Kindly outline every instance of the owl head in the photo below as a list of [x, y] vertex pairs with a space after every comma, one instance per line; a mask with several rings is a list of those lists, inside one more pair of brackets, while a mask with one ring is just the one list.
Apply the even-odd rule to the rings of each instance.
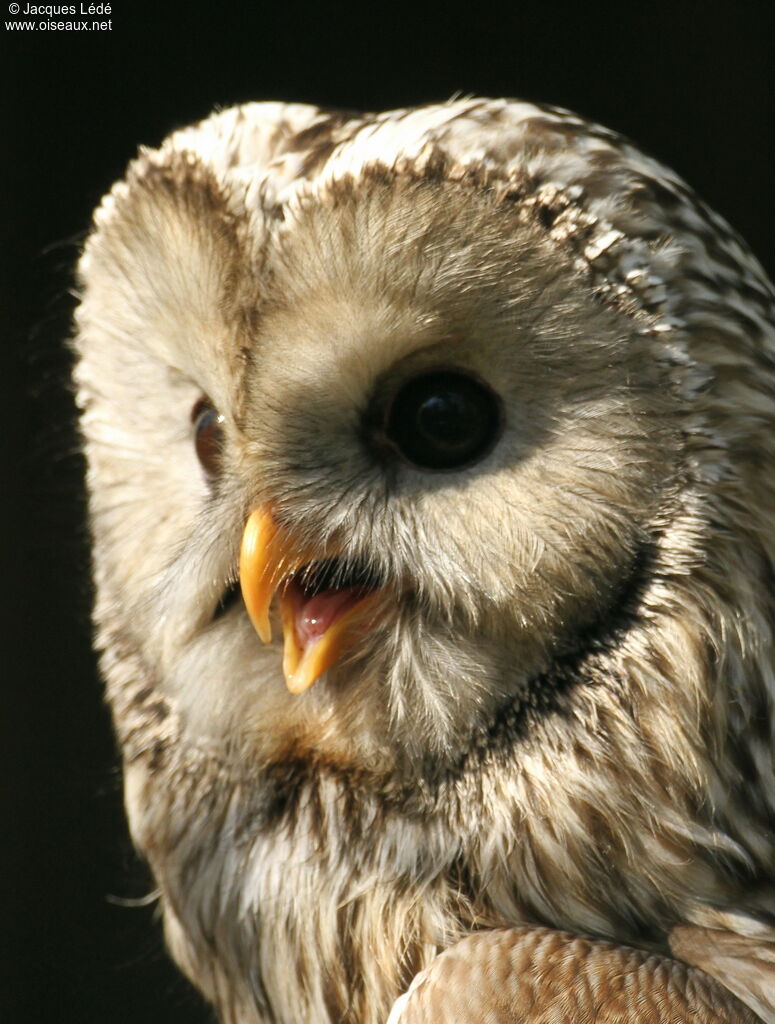
[[[612, 935], [654, 937], [678, 918], [704, 923], [736, 897], [741, 877], [772, 857], [771, 711], [773, 330], [771, 285], [741, 243], [673, 174], [614, 135], [564, 112], [504, 101], [468, 101], [355, 118], [292, 105], [254, 104], [224, 112], [140, 155], [100, 207], [81, 261], [76, 376], [89, 471], [98, 646], [126, 762], [128, 807], [135, 836], [160, 879], [173, 950], [216, 1002], [225, 987], [259, 1008], [279, 1005], [283, 957], [305, 945], [295, 907], [283, 909], [278, 967], [255, 920], [280, 893], [266, 849], [281, 842], [338, 901], [354, 907], [367, 878], [411, 890], [413, 903], [388, 924], [316, 925], [322, 960], [346, 934], [385, 948], [406, 926], [374, 1005], [426, 954], [479, 921], [535, 920]], [[313, 1006], [312, 981], [286, 1019]]]

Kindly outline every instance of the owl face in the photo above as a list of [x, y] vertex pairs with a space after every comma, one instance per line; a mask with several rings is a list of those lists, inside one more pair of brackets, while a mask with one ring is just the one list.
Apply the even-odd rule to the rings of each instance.
[[261, 103], [225, 112], [142, 155], [102, 204], [82, 259], [76, 376], [89, 469], [98, 645], [125, 760], [130, 823], [161, 887], [169, 943], [179, 963], [232, 1022], [348, 1020], [376, 1024], [415, 970], [457, 937], [482, 926], [531, 921], [658, 946], [677, 919], [713, 927], [717, 908], [737, 905], [742, 877], [771, 856], [772, 772], [770, 735], [772, 496], [768, 423], [775, 409], [767, 352], [773, 348], [772, 290], [752, 257], [671, 173], [606, 131], [565, 113], [524, 104], [476, 100], [352, 120], [303, 107]]
[[[143, 623], [143, 645], [165, 692], [183, 707], [194, 731], [270, 758], [289, 741], [386, 769], [425, 757], [459, 759], [472, 735], [504, 704], [527, 700], [555, 659], [579, 655], [588, 638], [615, 629], [639, 591], [644, 563], [656, 557], [662, 525], [676, 512], [675, 399], [650, 342], [627, 315], [601, 306], [573, 265], [502, 187], [397, 173], [301, 194], [282, 221], [259, 210], [246, 238], [235, 227], [230, 251], [220, 251], [234, 215], [195, 165], [158, 171], [161, 202], [144, 191], [123, 201], [122, 222], [144, 222], [118, 255], [103, 244], [95, 255], [112, 277], [123, 272], [138, 322], [127, 341], [132, 365], [113, 385], [111, 416], [118, 414], [125, 489], [115, 524], [134, 557], [107, 570], [114, 584], [137, 595], [132, 617]], [[231, 600], [247, 518], [260, 522], [241, 575], [246, 600]], [[263, 645], [244, 604], [267, 622], [259, 631], [285, 640]], [[144, 382], [131, 402], [121, 392]]]

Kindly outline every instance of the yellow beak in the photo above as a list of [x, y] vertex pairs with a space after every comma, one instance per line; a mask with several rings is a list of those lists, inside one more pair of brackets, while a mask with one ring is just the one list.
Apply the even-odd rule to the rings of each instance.
[[274, 593], [280, 589], [280, 613], [284, 639], [283, 668], [288, 689], [293, 694], [303, 693], [358, 639], [378, 596], [379, 591], [370, 591], [348, 603], [342, 612], [336, 615], [321, 635], [312, 639], [301, 637], [298, 628], [299, 595], [293, 593], [288, 581], [295, 572], [316, 559], [315, 553], [299, 545], [291, 535], [278, 524], [270, 509], [264, 506], [253, 511], [247, 521], [243, 535], [240, 554], [240, 583], [244, 602], [253, 625], [264, 643], [271, 642], [269, 610]]

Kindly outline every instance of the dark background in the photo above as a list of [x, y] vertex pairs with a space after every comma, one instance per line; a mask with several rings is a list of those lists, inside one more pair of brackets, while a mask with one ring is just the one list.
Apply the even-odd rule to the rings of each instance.
[[310, 6], [281, 3], [209, 8], [114, 0], [109, 34], [10, 33], [0, 19], [2, 226], [2, 435], [2, 475], [0, 707], [0, 823], [1, 942], [0, 957], [0, 1020], [11, 1022], [187, 1022], [211, 1020], [196, 996], [167, 964], [152, 907], [122, 906], [147, 894], [152, 885], [132, 853], [123, 823], [117, 761], [90, 650], [88, 560], [73, 409], [66, 383], [73, 266], [94, 205], [123, 170], [140, 142], [155, 145], [172, 129], [203, 117], [214, 107], [251, 99], [283, 99], [377, 110], [446, 98], [455, 92], [526, 97], [567, 106], [627, 134], [676, 169], [742, 233], [771, 273], [775, 268], [775, 193], [770, 152], [774, 110], [775, 4], [753, 3], [604, 4], [511, 3], [501, 8], [474, 5], [467, 19], [447, 8]]

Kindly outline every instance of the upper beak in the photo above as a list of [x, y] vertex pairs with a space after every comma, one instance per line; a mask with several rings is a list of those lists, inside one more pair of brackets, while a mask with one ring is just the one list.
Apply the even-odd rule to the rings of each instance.
[[264, 507], [253, 511], [247, 521], [243, 535], [240, 553], [240, 583], [244, 601], [251, 620], [263, 643], [271, 642], [271, 628], [269, 620], [269, 608], [274, 593], [281, 579], [290, 575], [304, 564], [299, 552], [294, 551], [287, 534], [281, 531], [270, 511]]
[[297, 694], [309, 688], [356, 640], [369, 611], [373, 608], [378, 591], [369, 591], [362, 595], [356, 593], [348, 600], [340, 601], [323, 633], [311, 639], [301, 636], [297, 626], [298, 616], [305, 600], [303, 594], [289, 582], [293, 574], [321, 556], [300, 543], [278, 523], [270, 508], [263, 506], [254, 510], [248, 518], [243, 535], [240, 554], [240, 583], [244, 602], [252, 623], [264, 644], [271, 641], [269, 610], [273, 596], [279, 587], [281, 620], [284, 637], [283, 667], [288, 690]]

